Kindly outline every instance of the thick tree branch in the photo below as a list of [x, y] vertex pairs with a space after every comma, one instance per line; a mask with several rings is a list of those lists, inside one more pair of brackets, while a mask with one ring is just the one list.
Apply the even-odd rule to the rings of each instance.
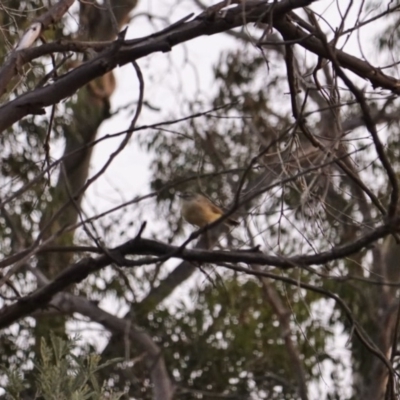
[[[52, 298], [56, 294], [62, 291], [74, 283], [81, 282], [90, 274], [100, 270], [117, 260], [123, 266], [134, 267], [158, 262], [158, 257], [165, 259], [172, 256], [189, 262], [206, 263], [238, 263], [255, 264], [285, 268], [324, 264], [337, 259], [349, 256], [391, 233], [394, 225], [387, 224], [379, 227], [355, 241], [345, 245], [338, 246], [329, 251], [322, 252], [314, 255], [304, 255], [292, 257], [278, 256], [272, 256], [259, 252], [229, 251], [212, 251], [195, 249], [191, 250], [148, 239], [143, 239], [139, 236], [109, 251], [105, 254], [95, 259], [91, 258], [85, 258], [62, 271], [51, 283], [40, 288], [31, 294], [20, 299], [13, 305], [4, 307], [0, 312], [0, 329], [8, 326], [20, 318], [24, 317], [36, 310], [45, 306]], [[152, 255], [153, 257], [131, 261], [123, 258], [128, 255]], [[400, 222], [396, 220], [394, 224]]]
[[[329, 55], [322, 41], [310, 35], [286, 19], [282, 18], [283, 14], [293, 9], [311, 4], [312, 0], [293, 1], [285, 0], [278, 3], [268, 4], [264, 1], [250, 1], [238, 4], [234, 7], [226, 10], [221, 14], [206, 11], [191, 21], [184, 23], [178, 24], [172, 29], [166, 29], [160, 33], [143, 38], [124, 42], [118, 40], [105, 50], [97, 57], [61, 77], [51, 85], [29, 92], [6, 104], [0, 108], [0, 131], [2, 131], [28, 114], [43, 113], [43, 108], [56, 103], [72, 95], [80, 88], [92, 80], [110, 71], [119, 65], [123, 65], [158, 51], [167, 52], [177, 45], [203, 35], [211, 35], [222, 32], [241, 26], [245, 23], [256, 22], [265, 22], [273, 22], [274, 27], [284, 36], [285, 40], [297, 40], [300, 45], [321, 57], [329, 59]], [[398, 80], [384, 74], [378, 69], [359, 59], [335, 48], [336, 58], [341, 66], [366, 79], [370, 80], [374, 87], [383, 87], [395, 93], [400, 93], [400, 84]], [[4, 71], [0, 71], [0, 82], [4, 81], [2, 75]]]

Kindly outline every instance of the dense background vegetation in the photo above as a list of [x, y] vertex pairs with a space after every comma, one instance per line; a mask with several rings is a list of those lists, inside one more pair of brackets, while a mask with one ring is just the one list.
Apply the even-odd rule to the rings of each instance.
[[[395, 399], [398, 395], [398, 345], [400, 265], [399, 192], [400, 153], [398, 57], [398, 1], [375, 2], [282, 0], [272, 6], [260, 1], [234, 2], [227, 8], [190, 0], [179, 4], [173, 0], [143, 11], [135, 0], [45, 1], [4, 0], [0, 5], [0, 90], [1, 98], [0, 231], [1, 267], [0, 354], [2, 370], [0, 377], [4, 398], [83, 399], [123, 398], [142, 399]], [[241, 226], [233, 230], [220, 223], [208, 229], [207, 237], [181, 221], [177, 193], [184, 190], [200, 191], [234, 214]], [[185, 80], [184, 67], [165, 51], [186, 46], [193, 38], [217, 34], [204, 39], [211, 48], [216, 37], [227, 36], [211, 73], [212, 85], [202, 85], [205, 80]], [[125, 64], [138, 84], [124, 107], [114, 106], [116, 88], [129, 84], [114, 76], [114, 69]], [[124, 26], [144, 17], [154, 36], [146, 37], [135, 30], [135, 39], [125, 39]], [[134, 181], [144, 174], [151, 176], [148, 184], [131, 197], [129, 189], [118, 184], [121, 176]], [[207, 73], [191, 51], [184, 52], [185, 63], [201, 75]], [[173, 26], [169, 17], [181, 7], [194, 13]], [[108, 171], [127, 152], [133, 156], [124, 169]], [[150, 62], [154, 52], [166, 60], [165, 69]], [[107, 136], [97, 134], [103, 122], [119, 120], [119, 125], [108, 124]], [[93, 152], [102, 145], [104, 161], [93, 163]], [[138, 148], [150, 162], [138, 168]]]

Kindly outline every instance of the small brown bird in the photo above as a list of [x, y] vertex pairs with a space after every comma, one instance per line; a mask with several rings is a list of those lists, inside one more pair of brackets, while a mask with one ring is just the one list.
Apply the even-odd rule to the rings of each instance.
[[[182, 200], [182, 205], [181, 212], [184, 219], [191, 224], [200, 227], [200, 228], [217, 220], [224, 214], [224, 211], [213, 203], [203, 195], [196, 193], [188, 192], [184, 192], [178, 195]], [[236, 226], [239, 224], [236, 220], [229, 218], [224, 221], [228, 225]]]

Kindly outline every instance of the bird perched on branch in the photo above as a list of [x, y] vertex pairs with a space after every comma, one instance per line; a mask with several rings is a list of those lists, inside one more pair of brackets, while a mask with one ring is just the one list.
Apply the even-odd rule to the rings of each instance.
[[[224, 214], [223, 210], [214, 204], [207, 198], [201, 194], [189, 192], [184, 192], [178, 195], [182, 200], [182, 205], [181, 212], [184, 219], [191, 224], [200, 227], [200, 228], [217, 220]], [[236, 226], [239, 224], [236, 220], [229, 218], [223, 221], [229, 225]]]

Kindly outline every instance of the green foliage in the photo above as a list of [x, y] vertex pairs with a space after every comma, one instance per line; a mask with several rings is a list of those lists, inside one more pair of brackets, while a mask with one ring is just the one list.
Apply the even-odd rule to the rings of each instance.
[[[241, 397], [252, 394], [258, 398], [279, 399], [296, 399], [297, 384], [295, 375], [292, 369], [290, 356], [286, 350], [279, 321], [264, 296], [262, 287], [257, 280], [225, 276], [223, 283], [216, 277], [211, 278], [213, 282], [209, 284], [203, 275], [201, 289], [192, 290], [190, 306], [186, 301], [177, 305], [173, 311], [160, 307], [149, 314], [140, 324], [145, 326], [162, 348], [164, 357], [172, 372], [182, 398], [191, 399], [191, 395], [184, 393], [185, 389], [204, 390], [214, 393], [224, 393]], [[291, 319], [291, 325], [295, 333], [292, 339], [300, 348], [307, 362], [307, 371], [310, 379], [317, 378], [319, 372], [316, 366], [323, 361], [323, 349], [330, 334], [313, 322], [302, 301], [309, 303], [313, 296], [306, 294], [307, 298], [290, 303], [297, 320]], [[280, 294], [293, 298], [293, 290], [281, 285], [277, 285]], [[134, 372], [140, 374], [139, 368]]]
[[35, 398], [46, 400], [102, 400], [105, 398], [112, 400], [119, 400], [124, 393], [115, 393], [106, 386], [99, 383], [96, 376], [99, 370], [108, 366], [116, 362], [116, 360], [110, 360], [100, 365], [100, 356], [96, 354], [89, 354], [85, 357], [73, 355], [72, 351], [77, 339], [69, 341], [65, 341], [51, 334], [50, 344], [43, 340], [41, 342], [40, 358], [33, 372], [33, 378], [35, 382], [35, 387], [29, 387], [28, 381], [26, 381], [22, 372], [12, 369], [5, 371], [8, 382], [5, 388], [7, 394], [7, 398], [11, 400], [17, 400], [21, 399], [21, 394], [26, 390], [35, 394]]

